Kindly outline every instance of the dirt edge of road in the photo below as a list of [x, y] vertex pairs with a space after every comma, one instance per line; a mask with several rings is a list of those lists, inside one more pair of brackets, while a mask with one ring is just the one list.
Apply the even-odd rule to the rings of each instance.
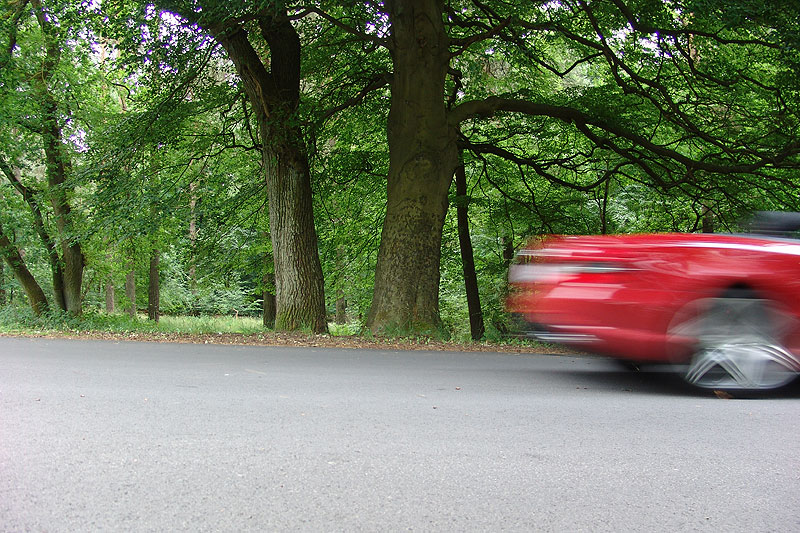
[[8, 337], [91, 340], [178, 343], [268, 346], [309, 347], [392, 350], [411, 350], [444, 351], [554, 354], [577, 354], [572, 350], [554, 345], [522, 342], [500, 343], [459, 343], [439, 341], [425, 338], [405, 339], [383, 338], [378, 337], [314, 335], [299, 333], [273, 333], [241, 334], [221, 333], [213, 334], [151, 333], [131, 332], [127, 333], [107, 332], [44, 332], [42, 333], [0, 333], [0, 337]]

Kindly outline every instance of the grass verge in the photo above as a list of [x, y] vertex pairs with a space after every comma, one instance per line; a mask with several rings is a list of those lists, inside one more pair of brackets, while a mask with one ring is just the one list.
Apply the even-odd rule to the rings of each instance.
[[265, 328], [260, 319], [249, 317], [211, 316], [162, 316], [158, 323], [149, 320], [143, 315], [133, 318], [125, 314], [111, 314], [89, 311], [78, 317], [61, 312], [53, 312], [36, 318], [28, 309], [0, 308], [0, 335], [93, 339], [254, 345], [389, 349], [395, 350], [471, 351], [517, 353], [572, 353], [564, 348], [519, 338], [474, 342], [445, 342], [422, 336], [404, 337], [380, 337], [359, 334], [361, 328], [359, 324], [329, 325], [329, 335], [315, 335], [305, 332], [275, 332]]

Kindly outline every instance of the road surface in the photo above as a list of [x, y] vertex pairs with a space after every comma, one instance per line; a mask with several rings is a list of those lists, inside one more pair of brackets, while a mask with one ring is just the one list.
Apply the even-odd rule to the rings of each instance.
[[0, 338], [0, 531], [578, 531], [800, 531], [800, 392], [795, 388], [780, 396], [754, 400], [721, 399], [709, 392], [692, 392], [664, 374], [627, 373], [602, 358], [563, 356], [321, 349]]

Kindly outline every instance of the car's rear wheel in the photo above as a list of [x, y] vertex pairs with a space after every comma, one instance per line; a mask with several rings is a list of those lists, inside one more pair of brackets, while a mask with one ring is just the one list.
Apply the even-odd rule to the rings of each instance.
[[797, 324], [795, 318], [773, 301], [761, 298], [750, 290], [728, 291], [719, 297], [694, 301], [677, 315], [670, 329], [671, 337], [682, 339], [683, 346], [688, 346], [691, 355], [677, 367], [685, 380], [693, 386], [725, 390], [762, 390], [778, 388], [794, 380], [800, 371], [800, 360], [785, 347], [784, 340]]

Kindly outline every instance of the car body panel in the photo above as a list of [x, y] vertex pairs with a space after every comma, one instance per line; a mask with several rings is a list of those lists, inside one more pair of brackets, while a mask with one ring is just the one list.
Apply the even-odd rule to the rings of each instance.
[[[669, 333], [675, 322], [701, 302], [738, 290], [773, 302], [794, 319], [800, 316], [800, 242], [793, 239], [755, 235], [709, 234], [642, 234], [610, 236], [555, 236], [533, 241], [519, 253], [509, 272], [510, 293], [508, 309], [523, 316], [541, 339], [570, 345], [582, 350], [640, 362], [670, 362], [684, 360], [691, 355], [693, 340]], [[793, 354], [800, 354], [800, 329], [795, 324], [786, 332], [785, 345]]]

